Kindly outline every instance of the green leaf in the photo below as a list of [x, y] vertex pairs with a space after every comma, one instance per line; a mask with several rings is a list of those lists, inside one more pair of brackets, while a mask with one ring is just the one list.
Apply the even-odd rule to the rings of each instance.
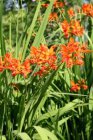
[[3, 10], [3, 0], [1, 0], [0, 3], [0, 46], [1, 52], [0, 52], [3, 56], [5, 53], [5, 46], [3, 36], [3, 26], [2, 22]]
[[4, 103], [0, 104], [0, 137], [2, 134], [4, 121], [4, 104], [2, 104]]
[[44, 17], [38, 32], [34, 41], [32, 45], [33, 46], [37, 46], [37, 48], [40, 44], [42, 38], [48, 22], [49, 15], [51, 12], [52, 7], [54, 2], [54, 0], [51, 0], [50, 3], [50, 4], [46, 10]]
[[[21, 111], [18, 112], [20, 113], [20, 118], [19, 118], [20, 120], [19, 121], [18, 131], [21, 131], [24, 124], [25, 116], [26, 116], [27, 111], [29, 110], [30, 106], [31, 106], [32, 100], [30, 99], [26, 105], [24, 109], [24, 112], [22, 112], [22, 114], [21, 114]], [[21, 118], [21, 119], [20, 118]]]
[[23, 115], [25, 111], [25, 98], [24, 94], [21, 98], [19, 109], [18, 123], [19, 124], [18, 127], [18, 131], [21, 132], [23, 126], [24, 118], [23, 120]]
[[2, 140], [6, 140], [6, 137], [5, 136], [1, 136], [0, 139]]
[[89, 97], [89, 110], [93, 111], [93, 87], [91, 87]]
[[55, 32], [54, 30], [50, 37], [48, 41], [48, 43], [50, 43], [52, 39], [61, 29], [59, 27]]
[[68, 116], [70, 117], [66, 117], [59, 121], [58, 122], [58, 126], [60, 126], [65, 123], [66, 123], [68, 119], [72, 117], [73, 116]]
[[69, 73], [67, 69], [65, 69], [64, 73], [65, 81], [70, 88], [70, 77]]
[[31, 139], [28, 135], [27, 133], [23, 132], [17, 134], [15, 135], [23, 140], [31, 140]]
[[32, 23], [29, 28], [29, 34], [27, 38], [25, 43], [25, 47], [23, 48], [22, 61], [24, 60], [26, 51], [31, 37], [33, 30], [35, 26], [36, 21], [40, 10], [41, 4], [40, 0], [39, 2], [35, 13]]
[[53, 116], [56, 116], [59, 111], [59, 117], [68, 112], [72, 110], [78, 106], [78, 104], [82, 103], [82, 101], [78, 99], [76, 99], [74, 100], [71, 102], [70, 102], [63, 107], [55, 110], [53, 111], [49, 111], [49, 112], [44, 114], [37, 119], [36, 123], [38, 123], [43, 120], [47, 119]]
[[33, 106], [33, 110], [31, 110], [31, 116], [29, 116], [29, 124], [31, 125], [32, 120], [34, 116], [35, 115], [37, 110], [38, 110], [38, 106], [39, 107], [42, 100], [45, 95], [46, 92], [54, 77], [57, 71], [53, 71], [47, 78], [44, 84], [40, 90], [38, 94], [40, 95], [38, 96], [37, 101], [35, 98], [35, 104]]
[[39, 126], [34, 126], [34, 127], [37, 131], [39, 134], [41, 138], [41, 140], [49, 140], [50, 137], [50, 140], [58, 140], [56, 136], [51, 132], [48, 130], [44, 128], [42, 128]]

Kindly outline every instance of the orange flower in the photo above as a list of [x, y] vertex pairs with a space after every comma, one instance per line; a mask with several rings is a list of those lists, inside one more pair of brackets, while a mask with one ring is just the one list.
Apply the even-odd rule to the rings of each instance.
[[23, 62], [22, 67], [21, 73], [24, 77], [25, 79], [30, 72], [31, 74], [31, 72], [30, 59], [27, 59]]
[[4, 63], [2, 59], [2, 57], [0, 57], [0, 72], [3, 72], [4, 68]]
[[[83, 48], [85, 46], [81, 47], [83, 46], [78, 42], [77, 42], [72, 38], [70, 38], [69, 42], [65, 45], [61, 45], [61, 48], [60, 52], [62, 56], [62, 62], [65, 62], [68, 68], [69, 66], [69, 68], [72, 67], [74, 65], [83, 65], [84, 63], [84, 59], [83, 61], [84, 55], [85, 52], [86, 54], [85, 47], [83, 52]], [[88, 50], [87, 47], [86, 50]]]
[[78, 82], [80, 86], [83, 90], [87, 90], [88, 88], [88, 86], [84, 83], [86, 83], [85, 79], [82, 79], [78, 81]]
[[77, 92], [81, 89], [80, 88], [79, 84], [74, 82], [75, 81], [71, 81], [71, 89], [69, 89], [73, 92]]
[[61, 24], [65, 37], [67, 38], [71, 35], [79, 36], [83, 35], [84, 29], [80, 24], [80, 21], [76, 20], [71, 20], [71, 21], [69, 24], [67, 20], [64, 20]]
[[82, 89], [87, 90], [88, 88], [88, 86], [84, 84], [82, 85]]
[[74, 8], [71, 8], [67, 11], [69, 16], [72, 17], [76, 14], [75, 13], [73, 9]]
[[82, 9], [83, 13], [87, 15], [88, 16], [89, 16], [93, 17], [93, 4], [85, 3], [82, 5]]
[[84, 28], [80, 25], [80, 21], [75, 20], [71, 20], [70, 26], [71, 30], [71, 33], [74, 35], [78, 36], [82, 36], [84, 32]]
[[58, 19], [58, 17], [57, 13], [53, 12], [54, 13], [51, 13], [49, 17], [49, 21], [56, 20]]
[[31, 64], [38, 66], [39, 70], [38, 70], [37, 74], [41, 75], [48, 72], [50, 70], [55, 70], [57, 68], [56, 61], [57, 63], [57, 58], [55, 53], [54, 50], [54, 46], [49, 49], [48, 48], [46, 45], [42, 45], [38, 48], [34, 47], [31, 47], [31, 54], [30, 52], [31, 56], [31, 61], [30, 59]]
[[58, 0], [55, 0], [54, 5], [53, 4], [54, 8], [61, 8], [65, 5], [64, 4], [63, 2], [58, 2]]
[[[12, 72], [12, 76], [17, 76], [15, 75], [22, 74], [25, 78], [27, 74], [24, 74], [28, 72], [27, 70], [29, 69], [26, 69], [26, 65], [24, 61], [23, 66], [20, 61], [20, 60], [17, 59], [12, 57], [12, 54], [8, 53], [6, 53], [4, 57], [4, 68], [11, 71]], [[24, 69], [23, 70], [23, 68], [24, 68]], [[25, 70], [25, 71], [24, 72], [24, 70]]]
[[[53, 6], [55, 8], [62, 8], [64, 5], [64, 3], [62, 2], [57, 1], [59, 0], [55, 0]], [[41, 5], [44, 7], [46, 8], [50, 5], [46, 3]]]
[[86, 90], [88, 89], [88, 87], [85, 83], [85, 81], [86, 80], [82, 79], [77, 82], [79, 83], [75, 83], [74, 81], [71, 81], [71, 91], [77, 92], [81, 89]]
[[49, 5], [50, 4], [45, 3], [47, 4], [42, 4], [43, 7], [47, 8]]
[[4, 57], [4, 64], [6, 69], [7, 67], [7, 66], [10, 62], [11, 64], [12, 58], [12, 54], [10, 53], [6, 53]]
[[65, 20], [61, 23], [62, 29], [66, 38], [68, 38], [70, 35], [70, 24], [66, 21], [68, 20]]
[[86, 47], [88, 46], [87, 42], [85, 43], [83, 43], [81, 49], [82, 53], [89, 53], [93, 52], [93, 50], [90, 50]]
[[17, 76], [15, 75], [21, 74], [21, 69], [22, 67], [20, 61], [17, 59], [13, 58], [11, 62], [11, 63], [8, 64], [7, 69], [8, 69], [12, 72], [12, 76]]

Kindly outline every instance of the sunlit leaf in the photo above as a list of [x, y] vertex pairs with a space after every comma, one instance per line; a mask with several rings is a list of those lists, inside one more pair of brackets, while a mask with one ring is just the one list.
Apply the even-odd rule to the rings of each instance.
[[46, 129], [39, 126], [34, 126], [34, 127], [38, 132], [41, 138], [41, 140], [49, 140], [50, 137], [50, 140], [59, 140], [57, 138], [53, 133]]

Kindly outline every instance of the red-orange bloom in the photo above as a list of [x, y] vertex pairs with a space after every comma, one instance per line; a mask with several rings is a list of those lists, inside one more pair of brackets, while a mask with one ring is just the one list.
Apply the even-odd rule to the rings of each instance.
[[[53, 6], [55, 8], [62, 8], [64, 5], [64, 3], [62, 2], [57, 1], [59, 0], [55, 0]], [[46, 8], [50, 5], [46, 3], [41, 5], [44, 7]]]
[[20, 61], [17, 59], [13, 58], [11, 62], [7, 64], [9, 65], [6, 66], [6, 68], [12, 72], [12, 76], [17, 76], [15, 75], [21, 74], [21, 67], [22, 69]]
[[71, 8], [67, 11], [69, 16], [72, 17], [76, 14], [75, 13], [73, 9], [74, 8]]
[[10, 62], [11, 64], [12, 58], [13, 58], [11, 53], [6, 53], [4, 57], [4, 64], [6, 69], [8, 65]]
[[57, 1], [59, 0], [55, 0], [54, 4], [54, 8], [62, 8], [64, 5], [64, 3], [62, 2]]
[[84, 84], [83, 83], [82, 88], [83, 90], [87, 90], [88, 88], [88, 86]]
[[69, 89], [73, 92], [77, 92], [81, 89], [80, 88], [79, 84], [74, 82], [75, 81], [71, 81], [71, 89]]
[[21, 74], [26, 78], [29, 73], [31, 73], [31, 72], [30, 59], [27, 59], [23, 62], [22, 67]]
[[80, 86], [83, 90], [87, 90], [88, 89], [88, 85], [87, 87], [85, 79], [82, 79], [78, 81], [78, 82]]
[[57, 63], [57, 58], [55, 52], [54, 51], [54, 47], [52, 47], [49, 49], [46, 45], [42, 45], [38, 48], [34, 47], [31, 47], [31, 62], [30, 60], [31, 64], [36, 64], [34, 65], [38, 66], [39, 70], [37, 73], [37, 74], [41, 75], [48, 72], [49, 70], [53, 70], [57, 68], [56, 61]]
[[[69, 66], [69, 68], [72, 67], [74, 65], [83, 65], [84, 63], [84, 59], [83, 61], [84, 56], [84, 52], [85, 54], [88, 50], [88, 49], [84, 47], [84, 46], [84, 44], [82, 48], [82, 45], [78, 42], [76, 42], [72, 37], [66, 45], [61, 45], [61, 49], [60, 52], [62, 56], [62, 62], [65, 62], [68, 68]], [[84, 48], [84, 51], [83, 49]]]
[[49, 17], [49, 21], [56, 20], [58, 19], [58, 17], [57, 13], [53, 12], [54, 13], [51, 13]]
[[4, 68], [4, 63], [2, 59], [2, 57], [0, 57], [0, 72], [3, 72]]
[[82, 5], [82, 9], [83, 13], [87, 15], [88, 16], [89, 16], [93, 17], [93, 4], [85, 3]]
[[86, 80], [82, 79], [80, 80], [76, 83], [73, 81], [71, 81], [71, 91], [76, 92], [77, 92], [81, 89], [86, 90], [88, 89], [88, 87], [85, 83], [85, 81]]
[[84, 28], [80, 25], [80, 21], [75, 20], [71, 20], [70, 26], [71, 30], [71, 33], [74, 35], [78, 36], [82, 36], [84, 32]]
[[63, 32], [66, 38], [67, 38], [71, 35], [79, 36], [83, 35], [84, 31], [84, 28], [80, 25], [80, 21], [76, 20], [71, 20], [70, 24], [67, 20], [64, 20], [61, 24]]
[[67, 20], [65, 20], [61, 23], [62, 29], [66, 38], [68, 38], [70, 35], [70, 25]]
[[49, 5], [50, 4], [45, 3], [47, 4], [42, 4], [43, 7], [47, 8]]
[[12, 54], [8, 53], [6, 53], [4, 57], [4, 69], [10, 70], [12, 74], [12, 76], [17, 76], [15, 75], [21, 74], [26, 78], [29, 73], [31, 72], [30, 66], [30, 62], [27, 58], [23, 63], [22, 65], [20, 61], [20, 60], [17, 59], [12, 57]]

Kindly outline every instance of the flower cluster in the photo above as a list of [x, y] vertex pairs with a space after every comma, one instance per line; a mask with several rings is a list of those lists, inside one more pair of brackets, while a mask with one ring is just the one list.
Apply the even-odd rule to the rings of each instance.
[[54, 5], [53, 4], [54, 8], [62, 8], [64, 5], [64, 3], [62, 2], [57, 1], [59, 0], [55, 0]]
[[34, 47], [31, 47], [31, 51], [30, 56], [31, 54], [31, 59], [30, 60], [32, 61], [30, 61], [33, 66], [34, 63], [36, 67], [37, 65], [38, 69], [38, 72], [35, 73], [35, 75], [38, 74], [41, 76], [43, 76], [41, 75], [50, 71], [50, 70], [54, 70], [57, 69], [57, 59], [56, 54], [54, 50], [54, 47], [52, 47], [49, 49], [46, 45], [42, 45], [38, 48]]
[[[55, 8], [62, 8], [64, 5], [64, 3], [62, 2], [57, 1], [59, 0], [55, 0], [53, 6]], [[46, 8], [50, 5], [48, 3], [46, 3], [42, 4], [42, 6]]]
[[49, 17], [49, 21], [57, 20], [58, 18], [58, 16], [56, 12], [54, 12], [50, 14]]
[[2, 58], [1, 56], [0, 61], [0, 72], [3, 72], [5, 70], [10, 70], [12, 74], [12, 76], [16, 76], [16, 75], [20, 74], [24, 76], [26, 78], [29, 73], [31, 72], [30, 63], [29, 59], [26, 59], [22, 64], [20, 60], [13, 57], [11, 53], [6, 53], [4, 57]]
[[82, 36], [84, 32], [84, 28], [80, 25], [80, 21], [78, 20], [72, 20], [69, 22], [66, 20], [64, 20], [61, 24], [62, 29], [66, 38], [67, 38], [72, 35], [81, 36]]
[[72, 67], [74, 65], [83, 65], [84, 63], [83, 59], [84, 57], [84, 53], [87, 53], [91, 51], [87, 49], [86, 45], [82, 44], [82, 45], [78, 42], [77, 42], [72, 38], [70, 38], [69, 42], [65, 45], [61, 45], [60, 54], [61, 52], [62, 58], [62, 62], [65, 62], [68, 68], [69, 66], [69, 68]]
[[51, 47], [49, 50], [47, 46], [43, 45], [42, 44], [39, 48], [35, 47], [31, 47], [31, 49], [30, 58], [26, 58], [24, 62], [22, 64], [20, 60], [13, 57], [11, 53], [6, 53], [5, 56], [0, 58], [0, 72], [3, 72], [5, 70], [10, 70], [12, 74], [12, 76], [15, 76], [19, 74], [23, 75], [25, 78], [31, 73], [32, 69], [30, 69], [34, 66], [38, 66], [37, 71], [35, 74], [36, 76], [37, 74], [41, 76], [41, 75], [45, 74], [51, 70], [53, 70], [57, 69], [57, 59], [56, 54], [54, 50], [54, 47]]
[[72, 7], [67, 11], [67, 12], [69, 16], [70, 17], [76, 16], [75, 15], [75, 13]]
[[71, 81], [71, 91], [73, 92], [77, 92], [81, 89], [86, 90], [88, 89], [88, 85], [87, 87], [86, 83], [84, 79], [79, 80], [76, 84], [74, 81]]
[[93, 17], [93, 4], [84, 3], [82, 6], [82, 10], [85, 15]]
[[24, 62], [20, 62], [22, 61], [19, 59], [14, 58], [11, 53], [6, 53], [5, 56], [1, 57], [0, 58], [0, 72], [4, 72], [2, 71], [7, 70], [11, 71], [13, 77], [19, 74], [23, 75], [25, 78], [32, 72], [33, 68], [37, 68], [34, 74], [35, 75], [43, 76], [42, 75], [47, 73], [52, 70], [56, 70], [59, 64], [61, 63], [65, 63], [68, 68], [70, 68], [74, 65], [82, 65], [84, 64], [83, 57], [84, 59], [84, 54], [87, 53], [91, 52], [91, 50], [87, 49], [86, 45], [82, 44], [82, 45], [78, 42], [77, 42], [72, 38], [70, 38], [69, 42], [65, 45], [60, 45], [60, 49], [57, 53], [59, 54], [61, 62], [58, 62], [58, 58], [56, 54], [55, 47], [56, 46], [52, 46], [49, 48], [45, 45], [40, 45], [40, 47], [38, 48], [33, 46], [31, 47], [30, 56], [27, 58], [26, 58]]

